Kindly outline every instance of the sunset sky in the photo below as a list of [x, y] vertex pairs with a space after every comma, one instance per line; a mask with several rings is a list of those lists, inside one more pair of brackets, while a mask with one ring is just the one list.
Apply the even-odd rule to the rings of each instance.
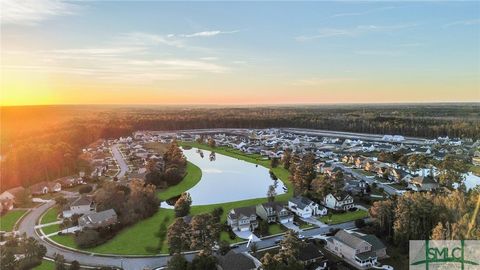
[[79, 1], [63, 2], [47, 0], [24, 1], [16, 0], [1, 0], [1, 105], [64, 104], [258, 104], [309, 103], [354, 103], [480, 101], [480, 2], [301, 2], [257, 2], [231, 3], [227, 2], [93, 1]]

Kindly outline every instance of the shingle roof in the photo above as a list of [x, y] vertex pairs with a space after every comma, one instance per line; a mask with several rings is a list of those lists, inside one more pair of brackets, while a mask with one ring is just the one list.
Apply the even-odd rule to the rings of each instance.
[[323, 256], [323, 255], [315, 245], [311, 243], [309, 243], [305, 245], [306, 246], [300, 248], [299, 257], [300, 260], [302, 261], [306, 261], [319, 258]]
[[224, 256], [219, 256], [219, 265], [225, 270], [245, 270], [256, 269], [256, 266], [252, 259], [249, 258], [245, 255], [241, 253], [236, 253], [235, 251], [231, 250]]
[[302, 209], [311, 204], [312, 202], [311, 200], [302, 196], [295, 196], [297, 197], [293, 197], [289, 200], [293, 203], [297, 205], [297, 207], [302, 208]]
[[256, 215], [256, 211], [255, 207], [242, 207], [238, 208], [233, 208], [229, 214], [230, 217], [236, 219], [234, 218], [238, 218], [242, 216], [250, 217], [252, 215]]
[[117, 216], [115, 211], [113, 209], [109, 209], [104, 211], [103, 211], [85, 215], [81, 217], [87, 221], [92, 224], [96, 224], [100, 222]]
[[348, 246], [353, 248], [356, 249], [362, 244], [367, 241], [363, 240], [365, 239], [360, 238], [355, 235], [348, 233], [344, 230], [340, 230], [334, 235], [336, 236], [332, 237]]

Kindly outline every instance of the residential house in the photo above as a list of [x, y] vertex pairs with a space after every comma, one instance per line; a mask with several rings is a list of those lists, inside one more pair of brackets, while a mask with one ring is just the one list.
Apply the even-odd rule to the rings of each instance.
[[63, 217], [65, 218], [69, 218], [73, 216], [74, 215], [81, 215], [90, 213], [95, 211], [95, 205], [93, 199], [89, 196], [84, 195], [77, 198], [64, 208], [63, 213]]
[[440, 186], [439, 185], [433, 178], [433, 177], [429, 175], [430, 176], [417, 176], [411, 179], [409, 183], [408, 188], [409, 188], [415, 191], [431, 191], [436, 189]]
[[376, 162], [375, 171], [378, 177], [383, 178], [386, 176], [388, 177], [388, 172], [390, 168], [390, 167], [383, 163], [379, 163], [381, 162], [377, 163]]
[[6, 212], [13, 209], [15, 205], [16, 202], [16, 198], [21, 195], [21, 193], [25, 192], [25, 188], [24, 188], [20, 186], [7, 190], [0, 194], [0, 213]]
[[257, 267], [254, 262], [249, 256], [249, 255], [242, 253], [237, 253], [233, 250], [231, 250], [224, 256], [218, 256], [218, 265], [220, 270], [252, 270], [257, 269]]
[[390, 181], [399, 182], [400, 182], [409, 174], [405, 171], [400, 169], [393, 168], [390, 168], [388, 172], [388, 176], [387, 176]]
[[91, 213], [92, 214], [86, 214], [82, 216], [78, 219], [78, 223], [81, 228], [96, 228], [105, 227], [117, 223], [117, 216], [116, 212], [112, 209], [109, 209], [104, 211]]
[[49, 193], [57, 192], [61, 191], [61, 184], [57, 182], [48, 182], [44, 181], [30, 186], [30, 190], [32, 195], [41, 195]]
[[340, 230], [333, 236], [328, 238], [327, 241], [326, 249], [353, 264], [359, 268], [368, 268], [376, 264], [378, 259], [387, 257], [385, 245], [375, 236], [356, 233], [349, 233], [344, 230]]
[[345, 211], [353, 207], [354, 207], [353, 201], [353, 197], [348, 194], [348, 193], [344, 192], [340, 192], [335, 194], [331, 193], [325, 196], [323, 203], [326, 207], [331, 209], [338, 210], [345, 210]]
[[306, 243], [304, 246], [300, 247], [299, 253], [299, 257], [298, 258], [305, 266], [313, 264], [316, 264], [317, 267], [314, 269], [326, 269], [327, 267], [328, 260], [326, 260], [322, 252], [312, 243]]
[[327, 214], [327, 210], [309, 199], [302, 196], [297, 196], [289, 199], [288, 204], [288, 208], [294, 213], [298, 216], [304, 218], [309, 218], [313, 216], [321, 215], [325, 215]]
[[261, 204], [256, 206], [256, 213], [261, 219], [265, 220], [270, 223], [277, 222], [284, 224], [284, 223], [293, 222], [293, 215], [282, 203], [276, 202], [269, 202]]
[[240, 208], [235, 208], [230, 211], [227, 216], [227, 222], [229, 226], [231, 226], [232, 230], [243, 231], [252, 231], [258, 227], [257, 217], [256, 212], [256, 207], [242, 207]]

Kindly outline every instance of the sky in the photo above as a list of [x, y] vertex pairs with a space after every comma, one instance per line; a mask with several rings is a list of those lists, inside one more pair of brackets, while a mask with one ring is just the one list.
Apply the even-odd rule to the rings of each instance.
[[272, 104], [377, 103], [444, 102], [480, 102], [480, 1], [462, 2], [431, 1], [427, 2], [347, 2], [172, 2], [150, 1], [101, 1], [1, 0], [1, 105], [90, 104]]

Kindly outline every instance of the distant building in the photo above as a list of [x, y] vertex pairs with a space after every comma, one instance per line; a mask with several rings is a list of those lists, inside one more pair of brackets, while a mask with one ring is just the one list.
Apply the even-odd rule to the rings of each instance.
[[44, 181], [30, 186], [30, 190], [32, 195], [41, 195], [49, 193], [58, 192], [62, 191], [62, 187], [60, 183], [56, 182], [48, 182]]
[[245, 254], [241, 253], [237, 253], [233, 250], [231, 250], [224, 256], [218, 256], [218, 265], [220, 269], [221, 270], [252, 270], [257, 269], [257, 268], [253, 260]]
[[16, 200], [21, 193], [25, 192], [25, 188], [24, 188], [20, 186], [7, 190], [0, 194], [0, 213], [6, 212], [13, 209], [15, 205], [16, 201]]
[[409, 184], [408, 187], [409, 188], [415, 191], [431, 191], [436, 189], [439, 188], [439, 184], [434, 180], [432, 176], [418, 176], [411, 179]]
[[326, 196], [325, 196], [323, 204], [328, 208], [335, 210], [345, 210], [345, 211], [353, 207], [354, 207], [353, 201], [353, 197], [348, 194], [348, 193], [344, 192], [340, 192], [336, 194], [330, 193]]

